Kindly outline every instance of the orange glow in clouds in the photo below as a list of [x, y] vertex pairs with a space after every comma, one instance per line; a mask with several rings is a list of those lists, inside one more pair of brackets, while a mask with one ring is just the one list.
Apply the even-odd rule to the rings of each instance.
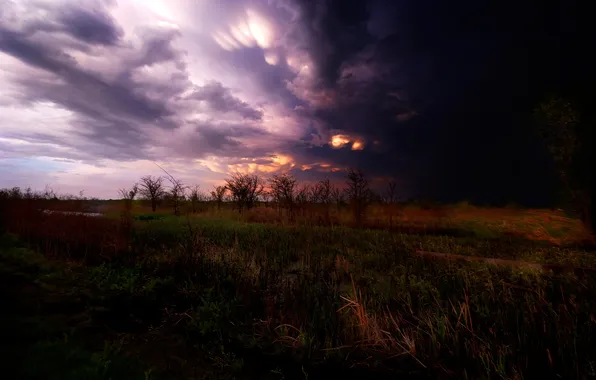
[[327, 163], [313, 163], [309, 164], [305, 164], [301, 165], [300, 169], [303, 171], [314, 170], [318, 172], [337, 172], [342, 170], [341, 168], [337, 167], [333, 167], [331, 164]]
[[267, 173], [284, 172], [294, 167], [295, 163], [293, 157], [281, 154], [277, 154], [265, 159], [260, 160], [269, 162], [265, 163], [257, 163], [255, 159], [243, 159], [240, 161], [250, 161], [248, 162], [243, 162], [227, 165], [228, 172], [239, 172], [243, 174], [262, 173]]
[[350, 141], [349, 137], [348, 136], [339, 134], [340, 135], [334, 135], [331, 139], [331, 145], [335, 148], [340, 148], [349, 143]]
[[363, 150], [364, 148], [364, 144], [360, 141], [355, 141], [352, 145], [352, 150]]
[[330, 144], [333, 148], [341, 148], [350, 143], [352, 143], [351, 148], [353, 150], [364, 150], [364, 141], [353, 136], [349, 136], [344, 134], [338, 134], [331, 137]]

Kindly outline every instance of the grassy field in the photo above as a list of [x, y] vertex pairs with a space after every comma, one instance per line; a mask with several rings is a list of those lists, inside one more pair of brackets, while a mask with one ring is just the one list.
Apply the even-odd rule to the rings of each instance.
[[[578, 221], [557, 212], [542, 210], [486, 209], [462, 205], [439, 211], [412, 207], [370, 209], [366, 229], [350, 228], [349, 213], [335, 212], [331, 223], [319, 226], [299, 218], [290, 223], [265, 207], [239, 215], [233, 211], [208, 209], [197, 215], [176, 217], [166, 212], [148, 213], [138, 206], [131, 217], [121, 218], [115, 202], [107, 217], [93, 218], [79, 215], [41, 214], [31, 207], [6, 208], [1, 253], [4, 304], [10, 305], [1, 334], [16, 338], [21, 347], [2, 357], [28, 379], [47, 371], [57, 378], [313, 378], [373, 376], [391, 378], [589, 378], [596, 375], [596, 273], [588, 270], [564, 273], [543, 269], [419, 257], [416, 250], [582, 267], [596, 267], [596, 251], [585, 243], [589, 238]], [[3, 338], [5, 349], [13, 347]]]

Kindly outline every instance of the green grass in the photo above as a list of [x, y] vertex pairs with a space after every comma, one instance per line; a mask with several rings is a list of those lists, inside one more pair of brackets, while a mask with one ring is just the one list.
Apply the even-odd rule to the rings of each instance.
[[290, 226], [250, 223], [221, 219], [194, 218], [188, 219], [169, 216], [158, 220], [138, 223], [136, 232], [138, 244], [145, 244], [149, 247], [170, 246], [189, 239], [189, 222], [199, 235], [205, 244], [223, 247], [236, 247], [243, 251], [264, 251], [275, 252], [275, 259], [291, 258], [306, 252], [312, 254], [329, 256], [342, 255], [360, 267], [372, 259], [369, 264], [384, 267], [385, 261], [376, 258], [408, 255], [418, 250], [495, 258], [512, 259], [548, 264], [560, 264], [580, 266], [596, 266], [596, 255], [581, 248], [555, 246], [545, 241], [535, 241], [513, 236], [504, 236], [479, 224], [469, 228], [475, 233], [470, 236], [427, 235], [391, 233], [383, 230], [358, 230], [346, 227]]
[[[103, 340], [97, 344], [88, 344], [77, 327], [77, 319], [84, 319], [84, 308], [76, 304], [81, 301], [78, 286], [80, 278], [69, 269], [50, 263], [41, 255], [18, 246], [18, 242], [14, 236], [5, 235], [0, 237], [0, 275], [2, 279], [2, 290], [0, 296], [3, 309], [0, 326], [0, 345], [2, 354], [0, 358], [2, 373], [7, 378], [32, 379], [154, 379], [149, 368], [144, 368], [133, 359], [120, 355], [117, 341]], [[69, 311], [80, 315], [68, 315]]]

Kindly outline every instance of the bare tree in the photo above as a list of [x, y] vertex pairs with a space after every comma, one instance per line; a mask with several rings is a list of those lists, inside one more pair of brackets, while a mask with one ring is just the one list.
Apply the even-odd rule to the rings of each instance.
[[170, 183], [170, 187], [166, 193], [168, 197], [170, 205], [173, 209], [175, 215], [178, 216], [180, 215], [180, 207], [185, 198], [185, 194], [186, 188], [183, 184], [181, 180], [176, 179], [173, 177], [168, 175], [167, 179]]
[[338, 213], [340, 210], [341, 206], [345, 201], [344, 197], [344, 193], [337, 187], [334, 187], [331, 192], [331, 196], [336, 205]]
[[221, 209], [221, 205], [223, 204], [225, 196], [228, 189], [225, 185], [222, 185], [218, 186], [214, 186], [214, 188], [211, 192], [211, 196], [212, 200], [216, 202], [218, 211]]
[[397, 183], [392, 180], [388, 182], [387, 201], [387, 203], [392, 204], [396, 201], [397, 193]]
[[139, 186], [137, 182], [129, 189], [123, 188], [119, 189], [118, 194], [120, 195], [121, 199], [129, 200], [133, 201], [136, 196], [139, 190]]
[[307, 183], [301, 187], [301, 188], [297, 190], [296, 197], [296, 202], [300, 204], [304, 204], [308, 202], [309, 201], [310, 187]]
[[313, 193], [316, 201], [322, 205], [324, 214], [324, 220], [327, 224], [330, 220], [330, 210], [329, 210], [332, 200], [332, 196], [333, 188], [328, 178], [318, 182], [314, 187]]
[[118, 190], [119, 196], [120, 194], [121, 199], [125, 200], [125, 211], [130, 212], [132, 208], [132, 203], [137, 194], [139, 190], [139, 186], [136, 182], [130, 189], [122, 188]]
[[195, 185], [189, 188], [188, 200], [189, 199], [191, 203], [191, 213], [195, 213], [203, 209], [203, 207], [198, 207], [204, 202], [207, 200], [207, 196], [201, 192], [200, 187], [199, 185]]
[[397, 194], [397, 184], [394, 180], [390, 180], [388, 184], [387, 198], [386, 199], [388, 204], [389, 216], [389, 229], [392, 230], [393, 224], [393, 217], [395, 209], [395, 205]]
[[236, 204], [240, 214], [245, 208], [249, 209], [253, 207], [258, 198], [264, 192], [263, 180], [257, 175], [235, 173], [228, 179], [226, 179], [226, 187], [230, 190], [233, 200]]
[[120, 196], [124, 201], [124, 209], [121, 213], [121, 225], [125, 231], [130, 231], [132, 224], [132, 211], [133, 201], [139, 191], [139, 187], [138, 183], [134, 183], [130, 189], [122, 188], [118, 191]]
[[307, 209], [310, 195], [310, 187], [307, 183], [297, 190], [297, 192], [295, 198], [296, 198], [296, 202], [299, 208], [302, 215], [304, 216], [306, 212], [306, 207]]
[[286, 174], [275, 175], [268, 180], [271, 188], [271, 193], [279, 208], [280, 212], [285, 208], [291, 219], [293, 216], [295, 197], [296, 179], [290, 174], [284, 173]]
[[348, 187], [345, 190], [348, 199], [350, 203], [357, 226], [362, 226], [366, 213], [366, 209], [370, 201], [371, 195], [371, 191], [369, 187], [369, 182], [361, 171], [351, 168], [347, 170], [347, 179], [346, 183]]
[[159, 176], [157, 177], [150, 176], [143, 176], [139, 185], [139, 193], [145, 198], [151, 201], [152, 212], [156, 211], [158, 201], [165, 195], [165, 190], [163, 182], [163, 177]]
[[180, 216], [180, 207], [183, 201], [185, 200], [187, 187], [183, 185], [182, 181], [174, 177], [165, 169], [158, 164], [154, 163], [166, 174], [166, 178], [170, 183], [170, 187], [166, 193], [169, 202], [173, 209], [176, 216]]
[[319, 202], [327, 204], [331, 202], [332, 198], [331, 197], [333, 188], [331, 184], [329, 179], [325, 179], [320, 181], [316, 184], [316, 191]]
[[267, 191], [265, 190], [261, 193], [260, 198], [260, 199], [265, 205], [265, 207], [270, 207], [271, 205], [271, 201], [273, 198], [273, 194], [271, 191]]
[[200, 186], [198, 185], [193, 185], [195, 186], [190, 186], [188, 189], [188, 198], [191, 203], [191, 211], [192, 213], [196, 213], [198, 209], [198, 207], [200, 196]]

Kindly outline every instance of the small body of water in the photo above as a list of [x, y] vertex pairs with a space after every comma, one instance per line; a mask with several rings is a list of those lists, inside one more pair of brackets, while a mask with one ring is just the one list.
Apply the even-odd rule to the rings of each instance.
[[42, 210], [44, 213], [49, 214], [58, 213], [56, 214], [73, 215], [80, 215], [92, 217], [98, 217], [103, 216], [103, 214], [94, 212], [83, 212], [67, 211], [47, 210]]

